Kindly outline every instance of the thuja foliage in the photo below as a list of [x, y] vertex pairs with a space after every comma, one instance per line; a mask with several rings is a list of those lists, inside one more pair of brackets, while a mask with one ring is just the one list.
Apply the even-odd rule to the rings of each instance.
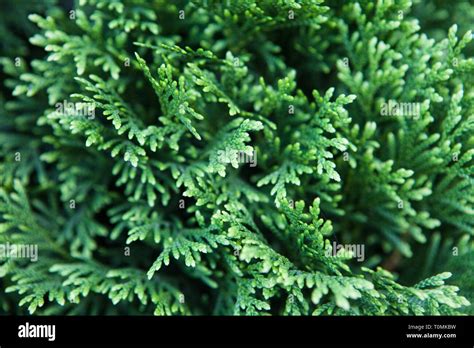
[[[0, 13], [2, 84], [0, 103], [0, 238], [1, 244], [38, 246], [38, 259], [7, 257], [0, 259], [0, 310], [4, 313], [67, 314], [358, 315], [423, 315], [472, 313], [474, 216], [473, 211], [474, 98], [472, 32], [468, 30], [474, 11], [469, 1], [432, 1], [230, 0], [167, 1], [163, 0], [86, 0], [63, 2], [3, 1]], [[362, 245], [363, 256], [341, 251], [337, 245]], [[395, 112], [393, 105], [414, 107], [411, 113]]]

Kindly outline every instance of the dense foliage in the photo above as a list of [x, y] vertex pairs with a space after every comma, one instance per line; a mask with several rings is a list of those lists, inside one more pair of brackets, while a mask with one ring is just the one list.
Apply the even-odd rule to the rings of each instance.
[[450, 314], [473, 313], [474, 285], [474, 188], [473, 184], [474, 126], [473, 50], [471, 26], [474, 14], [470, 1], [431, 1], [389, 0], [367, 1], [300, 0], [126, 0], [34, 1], [2, 1], [0, 12], [2, 87], [0, 94], [0, 244], [38, 246], [37, 259], [0, 257], [0, 311], [4, 313], [67, 314], [362, 315]]

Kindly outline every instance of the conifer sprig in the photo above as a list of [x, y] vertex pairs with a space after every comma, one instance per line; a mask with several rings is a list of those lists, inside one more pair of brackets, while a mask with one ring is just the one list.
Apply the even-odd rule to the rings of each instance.
[[[316, 0], [199, 0], [170, 2], [159, 0], [80, 0], [69, 10], [50, 0], [41, 5], [19, 2], [17, 29], [13, 30], [0, 9], [2, 85], [0, 92], [0, 246], [37, 246], [37, 258], [0, 257], [0, 313], [21, 314], [290, 315], [452, 315], [472, 312], [474, 209], [473, 166], [474, 144], [472, 32], [467, 28], [473, 7], [463, 0], [445, 5], [457, 20], [437, 23], [410, 0], [373, 2]], [[428, 0], [424, 3], [438, 15], [441, 10], [438, 1]]]

